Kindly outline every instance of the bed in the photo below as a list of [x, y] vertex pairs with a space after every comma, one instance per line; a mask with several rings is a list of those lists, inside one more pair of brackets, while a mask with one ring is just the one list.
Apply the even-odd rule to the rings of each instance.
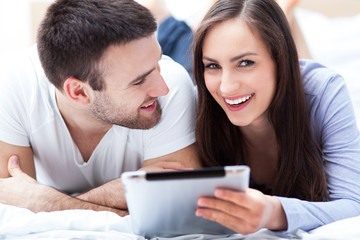
[[[115, 239], [144, 240], [144, 237], [133, 234], [131, 230], [131, 218], [127, 217], [122, 217], [110, 212], [97, 212], [89, 210], [70, 210], [55, 212], [48, 212], [34, 213], [26, 209], [0, 204], [0, 239]], [[313, 58], [342, 74], [347, 82], [354, 105], [355, 113], [360, 127], [360, 80], [360, 43], [360, 9], [359, 14], [349, 17], [330, 18], [320, 13], [298, 8], [295, 13]], [[245, 236], [238, 235], [230, 236], [213, 236], [200, 234], [180, 236], [174, 239], [360, 239], [360, 216], [338, 221], [318, 228], [308, 232], [298, 230], [292, 233], [284, 234], [263, 229], [253, 234]], [[155, 238], [160, 240], [165, 238]]]
[[[103, 239], [142, 240], [146, 239], [131, 232], [131, 220], [129, 216], [121, 217], [111, 212], [98, 212], [90, 210], [70, 210], [54, 212], [46, 212], [34, 213], [26, 209], [0, 204], [0, 239]], [[237, 234], [230, 236], [219, 236], [198, 234], [186, 235], [181, 236], [171, 239], [180, 240], [190, 240], [224, 239], [228, 240], [233, 239], [329, 239], [360, 239], [360, 216], [335, 222], [321, 227], [308, 232], [298, 230], [292, 233], [284, 234], [263, 229], [253, 234], [245, 236]], [[164, 240], [170, 238], [153, 238], [153, 239]]]

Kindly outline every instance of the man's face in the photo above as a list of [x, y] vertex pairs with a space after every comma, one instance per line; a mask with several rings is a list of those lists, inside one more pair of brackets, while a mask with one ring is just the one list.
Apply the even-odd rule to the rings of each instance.
[[137, 129], [148, 129], [153, 127], [159, 122], [161, 115], [161, 107], [157, 101], [157, 97], [166, 95], [169, 90], [160, 73], [160, 68], [158, 62], [161, 57], [161, 49], [156, 39], [155, 35], [148, 37], [133, 41], [123, 45], [110, 46], [106, 51], [100, 64], [104, 70], [103, 74], [105, 85], [105, 89], [101, 91], [94, 91], [94, 98], [90, 105], [90, 109], [94, 116], [107, 123]]

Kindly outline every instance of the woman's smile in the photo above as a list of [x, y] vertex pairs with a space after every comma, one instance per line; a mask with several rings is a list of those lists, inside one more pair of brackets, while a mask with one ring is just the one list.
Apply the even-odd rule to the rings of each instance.
[[234, 97], [224, 97], [225, 102], [230, 105], [235, 107], [247, 101], [254, 96], [254, 93], [251, 93], [251, 94], [244, 96], [240, 97], [242, 96]]
[[245, 108], [251, 101], [255, 93], [251, 93], [251, 94], [234, 97], [224, 97], [224, 100], [227, 106], [230, 111], [239, 111]]

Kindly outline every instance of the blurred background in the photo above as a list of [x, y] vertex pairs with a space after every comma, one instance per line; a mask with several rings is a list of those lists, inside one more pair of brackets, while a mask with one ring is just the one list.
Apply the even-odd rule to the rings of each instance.
[[[358, 126], [360, 126], [360, 0], [300, 0], [295, 8], [294, 14], [300, 32], [302, 36], [307, 50], [307, 54], [303, 54], [304, 57], [313, 59], [333, 69], [343, 75], [347, 83], [353, 102], [358, 121]], [[27, 49], [35, 43], [37, 28], [47, 8], [54, 0], [0, 0], [0, 67], [5, 67], [10, 58], [16, 58], [20, 55], [26, 54]], [[196, 26], [213, 0], [164, 0], [167, 8], [175, 18], [185, 21], [192, 29], [196, 29]], [[136, 0], [140, 2], [148, 0]]]
[[[0, 54], [3, 55], [8, 53], [21, 52], [25, 50], [35, 42], [36, 32], [39, 23], [47, 9], [45, 8], [55, 0], [0, 0]], [[300, 0], [296, 9], [304, 9], [319, 13], [331, 19], [336, 18], [350, 18], [360, 14], [360, 0]], [[186, 21], [193, 29], [205, 12], [210, 4], [212, 0], [165, 0], [167, 7], [175, 18]], [[310, 15], [299, 14], [298, 19], [301, 26], [307, 28], [307, 19], [312, 21], [312, 38], [322, 35], [322, 31], [317, 31], [319, 27], [323, 27], [324, 19], [315, 19], [319, 22], [314, 22], [314, 18], [310, 19]], [[145, 2], [148, 0], [138, 0], [138, 2]], [[345, 28], [350, 28], [343, 22]], [[307, 31], [311, 29], [304, 29]], [[358, 30], [360, 27], [358, 24]]]

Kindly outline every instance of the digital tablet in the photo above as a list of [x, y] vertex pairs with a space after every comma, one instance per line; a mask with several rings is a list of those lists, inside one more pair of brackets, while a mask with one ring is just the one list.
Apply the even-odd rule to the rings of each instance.
[[216, 188], [224, 188], [244, 191], [248, 188], [249, 182], [249, 175], [250, 169], [246, 166], [224, 166], [226, 167], [206, 168], [197, 170], [154, 173], [147, 173], [142, 171], [126, 172], [121, 176], [125, 191], [126, 198], [133, 228], [135, 234], [150, 238], [155, 237], [171, 237], [188, 234], [233, 234], [233, 231], [217, 223], [196, 216], [197, 201], [200, 196], [214, 196], [214, 192]]

